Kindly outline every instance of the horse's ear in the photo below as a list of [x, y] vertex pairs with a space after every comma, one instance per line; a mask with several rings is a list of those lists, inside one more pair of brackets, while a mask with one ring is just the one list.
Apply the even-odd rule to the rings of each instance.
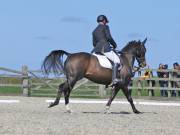
[[146, 45], [145, 44], [147, 40], [147, 36], [142, 43], [142, 45]]

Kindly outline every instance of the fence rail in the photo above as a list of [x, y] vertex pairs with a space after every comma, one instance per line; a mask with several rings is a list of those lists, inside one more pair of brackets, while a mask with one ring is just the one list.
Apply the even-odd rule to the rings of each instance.
[[[0, 71], [7, 72], [6, 74], [1, 74], [0, 76], [0, 87], [21, 87], [23, 90], [23, 95], [26, 96], [31, 96], [32, 91], [36, 91], [40, 89], [44, 89], [46, 88], [48, 90], [52, 89], [57, 90], [58, 88], [59, 82], [64, 82], [62, 81], [66, 78], [46, 78], [37, 76], [37, 74], [43, 75], [41, 74], [43, 73], [39, 70], [29, 70], [27, 66], [22, 66], [22, 67], [21, 71], [0, 67]], [[133, 86], [129, 86], [129, 89], [134, 89], [138, 91], [141, 91], [142, 89], [150, 91], [149, 92], [149, 96], [152, 96], [153, 91], [162, 90], [160, 89], [167, 90], [168, 92], [168, 97], [170, 97], [172, 95], [170, 94], [172, 90], [179, 91], [180, 91], [180, 90], [179, 86], [178, 88], [172, 87], [172, 82], [180, 82], [180, 78], [173, 78], [172, 74], [173, 72], [177, 72], [179, 73], [180, 71], [174, 70], [163, 70], [163, 72], [169, 72], [169, 78], [156, 78], [158, 77], [143, 78], [139, 76], [132, 78], [133, 84]], [[88, 83], [88, 79], [84, 79], [80, 81], [75, 85], [74, 89], [76, 89], [82, 86], [83, 85], [86, 87], [98, 87], [96, 91], [102, 97], [104, 97], [107, 93], [104, 86], [93, 83]], [[2, 81], [1, 80], [7, 79], [9, 78], [15, 78], [20, 80], [19, 83], [4, 82]], [[168, 83], [168, 87], [160, 87], [159, 85], [159, 81], [167, 81]], [[155, 72], [159, 71], [161, 70], [155, 69], [147, 69], [150, 71]], [[141, 69], [142, 72], [148, 70], [146, 69]], [[152, 84], [153, 80], [156, 84], [153, 86]], [[142, 85], [142, 83], [143, 83], [147, 84], [147, 85]], [[149, 81], [148, 85], [147, 81]]]

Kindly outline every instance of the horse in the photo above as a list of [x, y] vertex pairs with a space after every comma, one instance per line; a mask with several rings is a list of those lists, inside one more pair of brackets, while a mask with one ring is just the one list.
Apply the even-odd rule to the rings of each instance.
[[[81, 78], [86, 78], [96, 83], [101, 84], [108, 86], [111, 84], [112, 80], [112, 69], [102, 67], [99, 63], [98, 58], [93, 55], [89, 53], [84, 52], [72, 53], [72, 54], [67, 52], [63, 50], [54, 50], [47, 56], [45, 58], [42, 64], [42, 70], [44, 74], [48, 75], [53, 72], [56, 76], [62, 73], [66, 76], [66, 80], [64, 83], [60, 84], [58, 90], [56, 98], [54, 102], [50, 103], [49, 108], [58, 105], [61, 97], [62, 93], [64, 94], [65, 104], [67, 112], [71, 112], [71, 110], [68, 104], [69, 104], [69, 100], [70, 94], [73, 88], [77, 81], [83, 79]], [[119, 57], [123, 66], [121, 68], [120, 72], [118, 72], [118, 78], [122, 79], [121, 83], [117, 83], [116, 85], [112, 87], [112, 92], [106, 105], [106, 112], [109, 112], [110, 106], [115, 97], [120, 89], [121, 89], [126, 97], [132, 108], [133, 112], [137, 114], [141, 113], [141, 112], [137, 110], [134, 104], [129, 90], [128, 89], [128, 84], [130, 83], [132, 75], [135, 60], [137, 60], [139, 67], [142, 68], [146, 66], [146, 61], [145, 57], [146, 49], [145, 45], [147, 38], [145, 40], [141, 42], [140, 40], [138, 41], [134, 40], [129, 42], [128, 43], [121, 51], [118, 51], [122, 54]], [[67, 56], [65, 60], [62, 59], [65, 54]]]

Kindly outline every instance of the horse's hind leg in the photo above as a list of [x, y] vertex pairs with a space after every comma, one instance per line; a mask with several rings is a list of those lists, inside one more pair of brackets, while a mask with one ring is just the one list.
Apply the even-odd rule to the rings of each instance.
[[72, 79], [72, 82], [70, 78], [69, 80], [63, 83], [59, 86], [59, 89], [57, 93], [57, 96], [54, 102], [50, 104], [49, 108], [50, 107], [51, 107], [55, 106], [59, 104], [60, 96], [61, 98], [62, 92], [64, 94], [65, 102], [65, 104], [67, 112], [71, 113], [72, 111], [69, 106], [68, 103], [69, 105], [69, 99], [70, 93], [76, 81], [73, 81]]
[[123, 90], [123, 94], [124, 93], [132, 108], [134, 113], [138, 114], [141, 113], [141, 112], [137, 110], [133, 102], [133, 100], [131, 96], [130, 91], [129, 92], [128, 87], [125, 87], [121, 90]]
[[70, 113], [72, 112], [72, 111], [69, 106], [69, 100], [70, 94], [74, 86], [77, 81], [76, 77], [71, 76], [71, 77], [68, 78], [68, 80], [67, 85], [68, 83], [68, 87], [64, 92], [63, 90], [65, 101], [66, 111]]
[[59, 104], [59, 101], [61, 97], [63, 90], [64, 92], [66, 88], [67, 89], [68, 84], [66, 82], [61, 84], [60, 83], [59, 87], [55, 101], [49, 105], [49, 108], [55, 106]]

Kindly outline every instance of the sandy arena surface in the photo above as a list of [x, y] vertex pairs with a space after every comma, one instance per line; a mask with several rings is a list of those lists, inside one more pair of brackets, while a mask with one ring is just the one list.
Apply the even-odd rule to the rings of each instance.
[[[111, 109], [111, 114], [104, 114], [105, 104], [70, 104], [70, 106], [74, 112], [71, 114], [65, 112], [65, 107], [63, 103], [51, 109], [47, 108], [48, 104], [44, 101], [50, 98], [43, 98], [21, 97], [7, 97], [1, 96], [0, 100], [7, 99], [15, 99], [21, 101], [18, 103], [0, 103], [0, 135], [180, 135], [180, 107], [162, 106], [154, 106], [136, 105], [137, 109], [144, 113], [140, 114], [134, 114], [131, 109], [130, 105], [124, 104], [112, 104]], [[173, 102], [180, 103], [180, 101], [175, 101]]]

